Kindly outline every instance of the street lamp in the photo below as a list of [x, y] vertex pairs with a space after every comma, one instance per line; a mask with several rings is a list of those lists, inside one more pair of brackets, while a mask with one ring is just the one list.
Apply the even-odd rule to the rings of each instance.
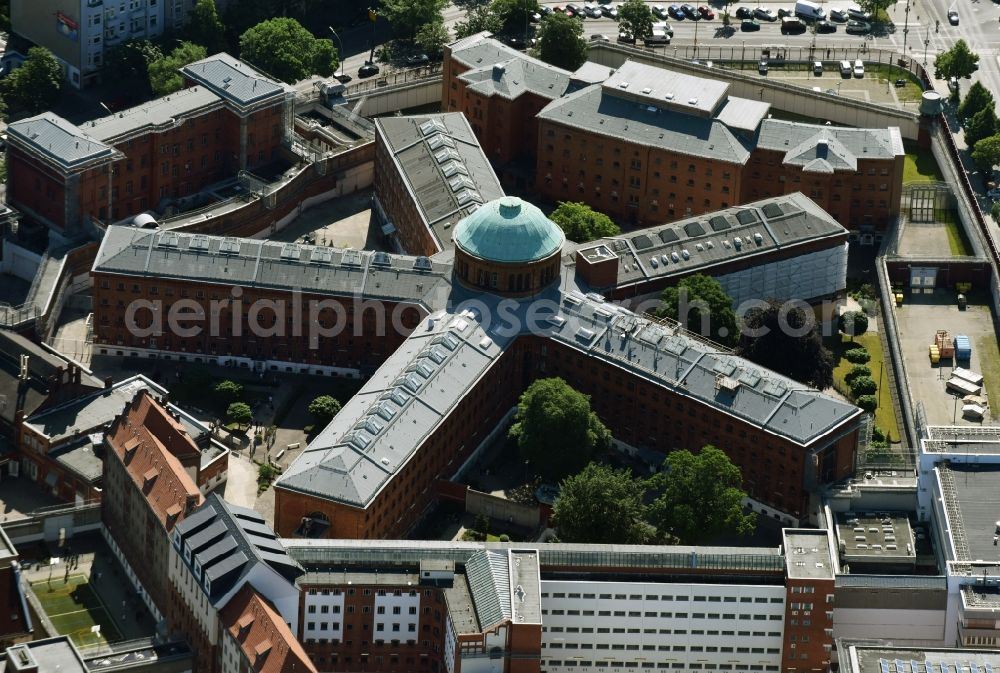
[[329, 30], [333, 36], [337, 41], [339, 49], [339, 53], [338, 54], [341, 67], [341, 77], [344, 73], [344, 64], [345, 56], [341, 39], [340, 39], [338, 34], [335, 32], [333, 28], [328, 26]]

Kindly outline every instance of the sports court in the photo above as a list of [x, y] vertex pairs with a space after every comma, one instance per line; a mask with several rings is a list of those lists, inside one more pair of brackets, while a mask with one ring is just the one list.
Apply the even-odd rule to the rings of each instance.
[[[87, 577], [82, 574], [74, 574], [67, 577], [61, 576], [46, 580], [37, 580], [31, 584], [33, 590], [47, 616], [59, 634], [69, 636], [77, 647], [89, 646], [119, 641], [123, 639], [118, 627], [104, 603], [90, 586]], [[96, 624], [100, 624], [100, 634], [92, 633], [92, 627]]]

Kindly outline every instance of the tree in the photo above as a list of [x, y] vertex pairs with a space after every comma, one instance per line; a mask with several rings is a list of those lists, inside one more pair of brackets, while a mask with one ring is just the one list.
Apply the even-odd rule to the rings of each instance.
[[871, 368], [866, 365], [858, 364], [852, 366], [849, 372], [844, 377], [846, 382], [850, 383], [855, 379], [864, 376], [871, 377]]
[[157, 96], [163, 96], [184, 88], [184, 79], [179, 71], [184, 65], [203, 59], [208, 55], [205, 47], [189, 42], [183, 42], [169, 54], [150, 63], [148, 71], [150, 85]]
[[224, 380], [215, 385], [215, 392], [229, 402], [238, 401], [243, 392], [243, 386], [236, 382], [229, 380]]
[[196, 44], [203, 45], [209, 53], [216, 53], [226, 50], [226, 44], [225, 27], [218, 14], [215, 0], [197, 0], [187, 24], [183, 32], [187, 40]]
[[312, 400], [309, 405], [308, 410], [315, 420], [317, 425], [324, 426], [329, 423], [340, 410], [341, 406], [340, 401], [329, 395], [321, 395]]
[[942, 78], [957, 77], [969, 77], [978, 67], [979, 55], [971, 51], [964, 39], [959, 39], [952, 48], [938, 55], [935, 60], [935, 68]]
[[514, 423], [509, 432], [510, 437], [516, 439], [522, 456], [527, 460], [545, 477], [554, 478], [580, 471], [594, 457], [611, 446], [611, 433], [591, 409], [589, 396], [574, 390], [562, 378], [547, 378], [534, 381], [520, 397]]
[[562, 482], [559, 494], [554, 506], [554, 519], [560, 539], [565, 542], [605, 544], [644, 544], [648, 536], [648, 527], [643, 521], [644, 507], [642, 502], [644, 491], [643, 484], [626, 470], [619, 470], [597, 463], [590, 463], [579, 473], [567, 478]]
[[530, 21], [532, 15], [539, 12], [540, 8], [537, 0], [493, 0], [490, 4], [490, 9], [497, 17], [500, 23], [502, 33], [507, 34], [521, 35], [527, 32]]
[[854, 379], [849, 383], [849, 387], [853, 396], [856, 398], [866, 395], [870, 395], [875, 393], [877, 389], [877, 385], [872, 377], [868, 376], [861, 376]]
[[981, 139], [975, 144], [972, 154], [972, 158], [975, 163], [981, 170], [988, 171], [992, 170], [995, 165], [1000, 164], [1000, 134]]
[[576, 202], [559, 202], [558, 206], [550, 215], [550, 219], [558, 225], [564, 232], [569, 240], [579, 243], [587, 242], [599, 238], [618, 235], [622, 230], [606, 215], [592, 209], [587, 204]]
[[964, 135], [967, 146], [973, 146], [980, 140], [997, 134], [1000, 130], [997, 116], [991, 103], [989, 107], [981, 109], [966, 121]]
[[443, 22], [442, 12], [447, 0], [380, 0], [380, 15], [388, 21], [394, 34], [398, 37], [410, 39], [414, 37], [419, 27], [435, 22]]
[[448, 30], [442, 21], [437, 21], [423, 25], [417, 32], [415, 39], [416, 44], [420, 46], [427, 55], [436, 55], [440, 54], [450, 38]]
[[139, 39], [131, 39], [123, 42], [110, 49], [105, 60], [104, 76], [111, 80], [127, 86], [142, 84], [143, 89], [149, 90], [149, 76], [148, 72], [150, 64], [164, 57], [161, 48], [149, 40]]
[[874, 412], [877, 407], [877, 397], [874, 395], [860, 395], [855, 402], [859, 408], [867, 412]]
[[27, 56], [21, 66], [11, 72], [3, 81], [2, 91], [11, 108], [27, 111], [31, 115], [37, 114], [52, 107], [58, 101], [63, 81], [62, 68], [50, 50], [43, 47], [33, 47], [28, 50]]
[[853, 343], [854, 337], [864, 334], [868, 330], [869, 322], [868, 316], [862, 311], [847, 311], [840, 316], [839, 323], [839, 328], [841, 332], [850, 336]]
[[881, 23], [881, 19], [888, 8], [896, 4], [897, 0], [858, 0], [858, 4], [862, 11], [869, 13], [873, 22], [877, 23]]
[[770, 301], [767, 306], [750, 309], [744, 318], [745, 331], [739, 350], [741, 355], [763, 366], [818, 389], [828, 388], [833, 382], [833, 356], [823, 345], [812, 315], [797, 307], [788, 308], [776, 301]]
[[958, 114], [961, 119], [969, 119], [982, 109], [987, 108], [994, 108], [995, 104], [994, 98], [991, 92], [987, 89], [977, 80], [970, 87], [958, 108]]
[[846, 351], [844, 354], [844, 358], [850, 362], [856, 364], [864, 364], [870, 361], [870, 355], [864, 347], [857, 347]]
[[741, 535], [752, 533], [757, 522], [754, 512], [745, 513], [742, 503], [747, 494], [742, 490], [742, 476], [739, 467], [733, 464], [725, 453], [716, 447], [708, 445], [695, 454], [687, 450], [677, 450], [669, 454], [661, 471], [650, 479], [649, 486], [659, 493], [648, 509], [648, 518], [657, 528], [661, 536], [668, 534], [674, 536], [683, 544], [696, 544], [704, 542], [724, 531], [731, 530]]
[[239, 427], [249, 424], [252, 420], [252, 411], [249, 405], [243, 402], [234, 402], [229, 405], [226, 413], [228, 418]]
[[456, 37], [460, 39], [482, 32], [487, 31], [494, 34], [498, 34], [502, 28], [502, 23], [500, 19], [489, 5], [481, 5], [472, 9], [467, 13], [465, 21], [461, 21], [456, 24], [455, 29]]
[[583, 25], [580, 19], [573, 17], [569, 17], [559, 12], [553, 12], [542, 19], [538, 37], [538, 54], [540, 59], [557, 67], [572, 71], [577, 69], [586, 61], [587, 51], [587, 45], [583, 35]]
[[718, 281], [702, 274], [694, 274], [681, 280], [676, 287], [668, 287], [663, 291], [657, 316], [666, 317], [679, 322], [690, 331], [725, 344], [735, 343], [738, 333], [736, 318], [730, 297], [726, 295]]
[[636, 39], [640, 40], [652, 34], [654, 18], [649, 6], [642, 0], [627, 0], [618, 9], [618, 19], [620, 32]]
[[276, 18], [259, 23], [242, 34], [239, 39], [241, 58], [276, 78], [288, 83], [293, 83], [315, 74], [326, 77], [333, 74], [339, 62], [337, 53], [329, 40], [316, 38], [293, 18]]

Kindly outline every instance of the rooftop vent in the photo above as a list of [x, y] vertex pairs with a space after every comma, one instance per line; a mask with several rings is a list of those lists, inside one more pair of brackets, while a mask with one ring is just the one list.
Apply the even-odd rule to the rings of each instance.
[[674, 99], [674, 94], [669, 92], [664, 95], [664, 99], [669, 101]]
[[627, 89], [629, 85], [629, 82], [625, 81], [619, 83], [619, 88], [623, 89]]
[[698, 104], [699, 99], [697, 97], [693, 97], [689, 99], [688, 104], [693, 106]]
[[650, 94], [652, 90], [650, 87], [645, 87], [642, 91], [643, 94]]

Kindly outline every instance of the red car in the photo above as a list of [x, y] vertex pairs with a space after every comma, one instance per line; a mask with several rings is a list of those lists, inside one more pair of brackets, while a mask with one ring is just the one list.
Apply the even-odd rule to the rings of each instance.
[[714, 11], [708, 6], [703, 5], [698, 7], [698, 13], [702, 19], [714, 19], [715, 15]]

